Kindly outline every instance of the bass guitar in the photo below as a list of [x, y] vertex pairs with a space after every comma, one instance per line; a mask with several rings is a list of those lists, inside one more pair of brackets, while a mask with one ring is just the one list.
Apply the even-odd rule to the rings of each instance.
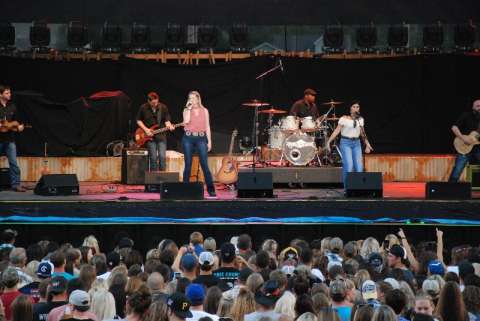
[[460, 154], [464, 155], [470, 153], [474, 146], [480, 144], [480, 133], [476, 131], [472, 131], [468, 136], [470, 137], [474, 140], [473, 144], [467, 144], [461, 139], [457, 137], [454, 140], [454, 146], [457, 152]]
[[228, 156], [225, 156], [222, 160], [222, 164], [219, 170], [216, 175], [217, 181], [224, 184], [232, 184], [238, 181], [238, 164], [236, 160], [232, 156], [233, 146], [235, 138], [238, 134], [238, 131], [235, 129], [232, 133], [231, 138]]
[[[149, 128], [152, 132], [153, 136], [148, 136], [143, 129], [139, 127], [136, 131], [135, 134], [135, 143], [138, 148], [139, 148], [145, 145], [147, 141], [153, 140], [154, 136], [157, 134], [169, 131], [170, 130], [166, 127], [159, 128], [158, 124]], [[172, 126], [175, 128], [179, 127], [184, 126], [184, 123], [179, 123]]]

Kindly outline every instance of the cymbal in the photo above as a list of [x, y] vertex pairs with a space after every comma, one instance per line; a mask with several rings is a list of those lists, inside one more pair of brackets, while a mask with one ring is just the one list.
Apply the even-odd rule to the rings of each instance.
[[262, 110], [257, 113], [275, 114], [282, 114], [287, 113], [286, 111], [272, 108], [264, 110]]
[[243, 106], [254, 107], [258, 107], [271, 105], [269, 103], [263, 102], [259, 100], [255, 99], [248, 101], [244, 103], [242, 103]]
[[322, 105], [339, 105], [343, 103], [344, 102], [336, 101], [330, 100], [332, 101], [322, 103]]

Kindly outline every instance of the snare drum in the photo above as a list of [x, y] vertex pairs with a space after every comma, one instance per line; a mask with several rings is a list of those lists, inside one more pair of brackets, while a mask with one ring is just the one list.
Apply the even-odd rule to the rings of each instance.
[[280, 122], [280, 128], [282, 131], [291, 132], [295, 131], [299, 129], [299, 120], [297, 117], [293, 116], [287, 116], [283, 118], [282, 118]]
[[280, 149], [282, 148], [285, 137], [285, 136], [281, 129], [279, 125], [273, 125], [269, 130], [269, 147], [273, 149]]
[[315, 122], [311, 116], [308, 116], [301, 119], [301, 130], [305, 132], [312, 132], [316, 130], [316, 126]]

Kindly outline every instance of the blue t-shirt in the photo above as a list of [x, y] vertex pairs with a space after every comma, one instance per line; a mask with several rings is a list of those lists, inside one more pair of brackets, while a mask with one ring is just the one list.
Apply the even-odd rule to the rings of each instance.
[[333, 308], [338, 314], [341, 320], [342, 321], [350, 321], [351, 317], [351, 312], [352, 308], [348, 306], [341, 306], [339, 307], [335, 307]]
[[61, 276], [63, 277], [68, 281], [75, 278], [75, 277], [70, 274], [66, 272], [53, 272], [51, 276], [52, 278], [56, 276]]

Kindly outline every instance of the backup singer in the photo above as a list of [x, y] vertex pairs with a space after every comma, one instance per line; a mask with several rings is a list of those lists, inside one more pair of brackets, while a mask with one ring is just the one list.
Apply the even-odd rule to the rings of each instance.
[[307, 88], [304, 92], [304, 98], [297, 101], [293, 104], [290, 110], [289, 114], [293, 116], [298, 116], [296, 117], [302, 118], [310, 116], [313, 120], [317, 119], [320, 115], [317, 107], [315, 103], [317, 93], [314, 89]]
[[364, 128], [364, 119], [360, 114], [360, 106], [358, 102], [354, 102], [350, 108], [350, 114], [340, 117], [338, 125], [330, 137], [327, 142], [327, 151], [330, 151], [330, 144], [339, 134], [341, 135], [340, 144], [340, 149], [343, 165], [343, 177], [344, 189], [345, 187], [347, 173], [352, 171], [359, 172], [363, 172], [362, 149], [360, 139], [361, 137], [365, 145], [365, 153], [369, 153], [373, 150], [367, 138]]
[[[5, 127], [4, 122], [10, 122], [15, 120], [17, 107], [11, 101], [11, 90], [9, 86], [0, 85], [0, 119], [2, 122], [0, 122], [0, 154], [5, 153], [7, 157], [9, 165], [9, 173], [12, 189], [17, 192], [23, 192], [27, 191], [20, 185], [20, 180], [21, 174], [20, 169], [17, 163], [17, 156], [14, 132], [8, 130], [4, 131]], [[20, 124], [17, 129], [20, 132], [24, 130], [24, 125]]]
[[[471, 145], [475, 142], [473, 138], [469, 136], [470, 132], [480, 130], [480, 99], [476, 99], [473, 103], [471, 111], [462, 113], [451, 129], [455, 136], [461, 139], [466, 145]], [[480, 162], [480, 145], [475, 145], [468, 154], [463, 155], [458, 153], [456, 157], [455, 164], [449, 179], [450, 182], [457, 182], [467, 163], [475, 161]]]
[[[175, 129], [171, 122], [170, 114], [166, 105], [160, 102], [158, 94], [154, 92], [150, 92], [147, 96], [147, 103], [143, 104], [140, 108], [137, 115], [137, 125], [145, 131], [146, 135], [151, 136], [153, 135], [152, 130], [150, 128], [155, 125], [163, 127], [162, 123], [171, 131]], [[147, 142], [146, 144], [149, 154], [150, 163], [149, 168], [150, 171], [155, 171], [159, 170], [164, 171], [166, 168], [166, 152], [167, 144], [166, 133], [157, 133], [153, 140]]]
[[188, 100], [185, 108], [183, 114], [184, 129], [185, 133], [182, 139], [182, 143], [184, 155], [185, 166], [183, 176], [183, 183], [189, 182], [192, 164], [192, 159], [194, 150], [196, 147], [199, 157], [200, 163], [205, 179], [208, 193], [210, 197], [216, 197], [215, 189], [211, 173], [208, 166], [208, 153], [212, 147], [211, 132], [210, 128], [209, 113], [207, 109], [203, 106], [199, 92], [195, 91], [191, 91], [188, 96]]

